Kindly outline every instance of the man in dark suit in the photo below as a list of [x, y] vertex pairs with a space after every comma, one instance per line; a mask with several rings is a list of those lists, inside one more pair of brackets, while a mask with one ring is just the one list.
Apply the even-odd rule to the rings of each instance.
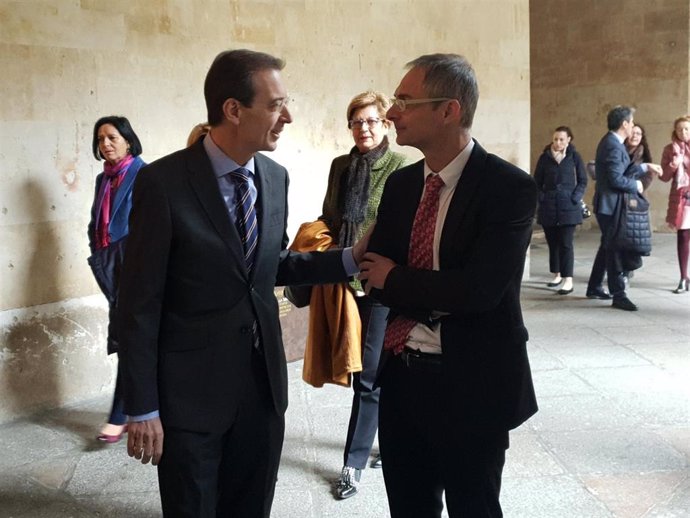
[[288, 173], [283, 167], [256, 151], [274, 151], [284, 126], [293, 121], [287, 107], [288, 96], [281, 78], [282, 61], [266, 54], [245, 50], [219, 53], [208, 71], [204, 88], [210, 133], [194, 145], [156, 161], [141, 171], [135, 184], [128, 245], [120, 287], [119, 318], [125, 374], [125, 412], [130, 416], [128, 453], [145, 463], [157, 464], [163, 512], [166, 517], [269, 517], [284, 433], [284, 414], [287, 404], [287, 373], [274, 285], [341, 281], [357, 271], [352, 249], [302, 254], [286, 251]]
[[379, 440], [391, 516], [395, 518], [441, 517], [444, 491], [450, 517], [501, 517], [499, 494], [509, 430], [518, 426], [537, 411], [526, 348], [527, 332], [523, 324], [519, 298], [521, 279], [535, 211], [537, 190], [531, 176], [482, 148], [469, 134], [479, 94], [474, 71], [465, 58], [454, 54], [422, 55], [407, 65], [410, 69], [397, 87], [394, 103], [386, 116], [395, 123], [398, 144], [416, 147], [424, 154], [424, 160], [393, 173], [386, 184], [369, 247], [360, 266], [368, 291], [391, 309], [379, 374], [381, 390]]
[[[613, 298], [612, 306], [619, 309], [636, 312], [637, 306], [626, 296], [626, 270], [621, 252], [608, 245], [607, 238], [610, 233], [616, 206], [624, 193], [643, 192], [642, 180], [636, 179], [644, 176], [650, 166], [656, 172], [659, 167], [653, 164], [636, 165], [631, 163], [624, 141], [631, 136], [634, 126], [633, 119], [634, 109], [626, 106], [618, 106], [609, 111], [607, 118], [608, 131], [601, 140], [597, 148], [595, 160], [596, 184], [593, 206], [601, 233], [601, 242], [595, 258], [589, 280], [586, 294], [588, 298], [607, 300]], [[602, 286], [606, 272], [609, 292], [605, 291]]]

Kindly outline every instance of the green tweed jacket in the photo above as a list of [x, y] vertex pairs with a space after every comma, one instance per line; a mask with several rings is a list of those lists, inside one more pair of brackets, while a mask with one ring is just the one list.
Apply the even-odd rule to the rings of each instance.
[[[325, 221], [336, 244], [339, 240], [339, 234], [342, 224], [342, 217], [345, 200], [345, 191], [347, 187], [347, 175], [350, 162], [350, 154], [340, 156], [334, 159], [330, 169], [327, 191], [324, 200], [320, 219]], [[394, 171], [404, 166], [409, 162], [405, 156], [389, 149], [382, 157], [373, 164], [371, 172], [369, 191], [369, 200], [364, 222], [358, 230], [357, 239], [364, 235], [369, 226], [375, 221], [377, 212], [384, 186], [389, 175]], [[358, 280], [350, 283], [355, 290], [362, 289]]]

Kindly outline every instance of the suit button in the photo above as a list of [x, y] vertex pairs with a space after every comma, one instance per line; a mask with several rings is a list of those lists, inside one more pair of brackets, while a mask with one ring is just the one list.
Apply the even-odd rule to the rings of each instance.
[[248, 327], [242, 327], [240, 330], [241, 334], [247, 334], [251, 332], [251, 329]]

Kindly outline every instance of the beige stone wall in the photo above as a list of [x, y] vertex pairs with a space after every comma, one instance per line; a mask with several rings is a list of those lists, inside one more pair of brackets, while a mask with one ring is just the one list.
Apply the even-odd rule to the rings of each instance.
[[274, 157], [291, 170], [291, 234], [301, 222], [318, 217], [331, 159], [352, 147], [343, 112], [352, 95], [372, 87], [391, 94], [402, 76], [404, 63], [423, 53], [443, 51], [463, 53], [475, 64], [482, 92], [474, 131], [485, 146], [527, 169], [529, 161], [529, 98], [528, 1], [426, 0], [208, 0], [203, 2], [188, 0], [58, 0], [0, 1], [0, 165], [3, 181], [0, 187], [0, 420], [112, 390], [112, 367], [105, 358], [105, 307], [86, 265], [88, 251], [85, 233], [95, 177], [102, 169], [91, 153], [92, 124], [103, 114], [126, 114], [144, 145], [143, 159], [150, 161], [184, 146], [190, 127], [206, 118], [203, 100], [203, 78], [214, 55], [227, 48], [247, 47], [281, 56], [288, 62], [284, 74], [292, 98], [293, 123], [284, 134]]
[[[663, 147], [670, 141], [673, 119], [690, 111], [689, 83], [690, 3], [686, 0], [630, 0], [623, 2], [584, 0], [575, 3], [563, 0], [531, 0], [530, 8], [531, 97], [532, 101], [531, 154], [532, 170], [543, 147], [549, 143], [553, 129], [560, 125], [570, 125], [575, 135], [575, 145], [585, 161], [593, 159], [597, 144], [606, 131], [606, 114], [614, 106], [621, 104], [637, 107], [635, 119], [645, 127], [654, 161], [659, 163]], [[656, 181], [648, 192], [652, 206], [652, 222], [655, 230], [667, 231], [664, 220], [670, 184]], [[595, 182], [590, 182], [586, 199], [591, 200]], [[591, 225], [593, 218], [585, 226]]]

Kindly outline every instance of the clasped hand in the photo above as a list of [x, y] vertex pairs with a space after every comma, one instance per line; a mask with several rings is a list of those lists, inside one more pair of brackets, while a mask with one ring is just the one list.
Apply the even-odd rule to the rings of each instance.
[[372, 288], [383, 289], [387, 277], [389, 273], [396, 265], [393, 261], [388, 258], [372, 252], [368, 252], [363, 255], [362, 261], [359, 263], [360, 271], [358, 278], [361, 281], [365, 281], [365, 291], [368, 296]]

